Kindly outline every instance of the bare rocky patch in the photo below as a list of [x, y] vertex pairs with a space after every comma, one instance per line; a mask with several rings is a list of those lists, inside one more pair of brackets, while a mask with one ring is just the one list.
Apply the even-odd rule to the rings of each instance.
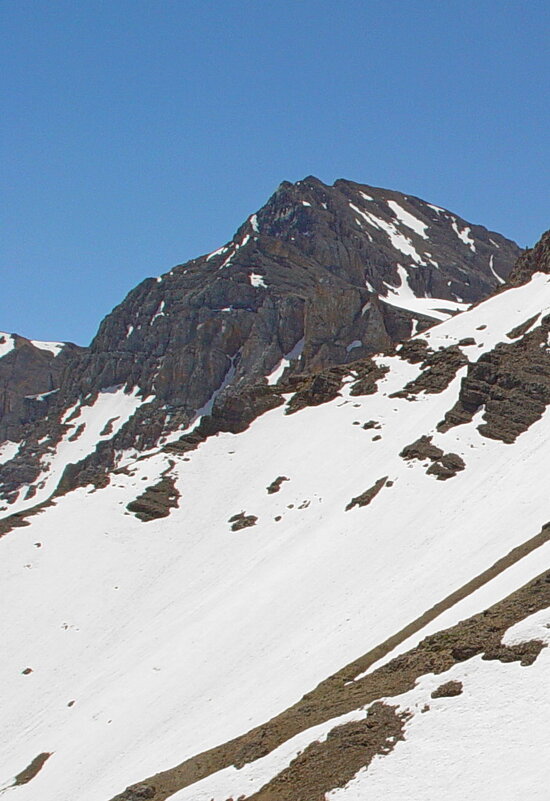
[[42, 752], [32, 760], [30, 764], [16, 776], [11, 786], [12, 787], [21, 786], [30, 782], [40, 771], [46, 762], [52, 754], [48, 752]]
[[236, 514], [229, 518], [228, 522], [232, 524], [230, 529], [233, 531], [238, 531], [255, 525], [258, 519], [258, 517], [254, 515], [247, 515], [243, 512]]
[[118, 797], [119, 801], [144, 801], [155, 798], [156, 789], [154, 786], [143, 784], [138, 784], [127, 788], [127, 790]]
[[114, 423], [120, 418], [117, 416], [109, 419], [100, 433], [100, 436], [107, 436], [112, 434], [114, 429]]
[[357, 506], [362, 507], [369, 505], [371, 502], [386, 484], [388, 480], [388, 476], [384, 476], [376, 481], [371, 487], [359, 495], [353, 498], [347, 505], [345, 509], [347, 511]]
[[363, 360], [360, 364], [353, 365], [353, 372], [357, 376], [350, 389], [350, 395], [355, 396], [362, 396], [375, 394], [378, 388], [378, 383], [389, 371], [389, 367], [385, 365], [378, 365], [373, 359]]
[[24, 527], [31, 524], [30, 520], [28, 519], [41, 512], [53, 504], [53, 500], [49, 499], [48, 500], [32, 507], [19, 513], [15, 513], [4, 518], [0, 519], [0, 538], [10, 532], [19, 527]]
[[324, 801], [328, 790], [344, 786], [362, 769], [368, 766], [376, 755], [386, 755], [392, 751], [398, 741], [404, 740], [404, 725], [410, 715], [397, 713], [397, 708], [377, 701], [371, 706], [364, 720], [351, 722], [334, 728], [328, 734], [325, 742], [313, 742], [280, 773], [257, 792], [247, 797], [251, 801]]
[[400, 390], [394, 393], [389, 397], [401, 397], [412, 399], [421, 392], [428, 394], [437, 394], [444, 391], [455, 377], [459, 369], [470, 362], [457, 344], [440, 350], [427, 353], [421, 364], [421, 373], [417, 378], [409, 382]]
[[180, 494], [175, 485], [175, 479], [164, 475], [157, 484], [147, 487], [144, 492], [128, 504], [126, 508], [143, 522], [148, 522], [169, 516], [171, 510], [178, 507], [178, 502]]
[[74, 432], [68, 437], [68, 441], [72, 442], [75, 441], [80, 438], [85, 429], [85, 423], [80, 423], [82, 424], [78, 425]]
[[535, 323], [540, 316], [541, 315], [537, 313], [537, 314], [528, 319], [515, 327], [509, 332], [505, 335], [510, 339], [516, 339], [524, 336], [527, 332]]
[[292, 414], [306, 407], [321, 405], [338, 397], [345, 375], [349, 372], [349, 368], [344, 366], [327, 369], [311, 376], [296, 376], [287, 383], [287, 390], [295, 387], [296, 391], [290, 399], [285, 410], [285, 414]]
[[281, 488], [283, 482], [289, 481], [289, 478], [285, 476], [279, 476], [266, 488], [267, 494], [273, 494], [279, 492]]
[[462, 681], [452, 680], [442, 684], [431, 693], [431, 697], [435, 699], [443, 697], [454, 697], [463, 693], [463, 686]]
[[547, 231], [533, 248], [526, 250], [519, 258], [516, 262], [505, 284], [500, 287], [498, 291], [503, 291], [512, 286], [518, 286], [526, 284], [536, 272], [550, 273], [550, 231]]
[[423, 339], [414, 338], [406, 341], [397, 348], [397, 355], [402, 359], [407, 361], [412, 364], [416, 364], [426, 361], [433, 352], [429, 347], [428, 342]]
[[482, 354], [478, 362], [470, 365], [466, 376], [462, 381], [458, 400], [437, 428], [445, 432], [454, 426], [470, 422], [478, 411], [484, 407], [483, 423], [477, 429], [483, 436], [510, 444], [534, 423], [541, 418], [550, 402], [550, 349], [548, 343], [550, 328], [550, 315], [547, 315], [535, 330], [512, 343], [500, 343], [492, 351]]
[[365, 430], [379, 429], [378, 430], [382, 427], [380, 423], [374, 420], [371, 420], [366, 422], [361, 426]]
[[431, 437], [424, 435], [413, 443], [407, 446], [401, 451], [400, 456], [406, 460], [415, 460], [424, 461], [429, 460], [433, 463], [427, 469], [427, 474], [436, 476], [437, 480], [446, 480], [452, 477], [456, 476], [457, 472], [465, 469], [465, 464], [462, 458], [458, 454], [452, 453], [446, 453], [440, 448], [432, 443]]

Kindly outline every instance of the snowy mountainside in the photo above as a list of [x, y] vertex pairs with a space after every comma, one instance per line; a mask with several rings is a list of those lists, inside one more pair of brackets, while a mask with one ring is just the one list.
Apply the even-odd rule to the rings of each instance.
[[[155, 400], [116, 386], [66, 410], [61, 439], [32, 499], [23, 490], [3, 514], [0, 544], [4, 588], [1, 683], [5, 693], [1, 789], [15, 801], [98, 801], [260, 799], [264, 801], [318, 801], [380, 797], [434, 801], [440, 797], [515, 800], [520, 792], [542, 801], [548, 785], [548, 632], [550, 624], [550, 528], [544, 477], [550, 430], [550, 261], [546, 261], [547, 234], [518, 284], [411, 338], [392, 351], [261, 387], [266, 410], [239, 433], [213, 428], [214, 407], [194, 430], [174, 432], [148, 450], [121, 449], [106, 479], [50, 494], [72, 460], [95, 446], [112, 449], [111, 435]], [[502, 769], [502, 754], [513, 768], [513, 782]]]
[[[66, 479], [72, 486], [116, 467], [113, 454], [134, 447], [140, 451], [155, 446], [161, 438], [191, 425], [214, 405], [226, 405], [232, 430], [244, 427], [258, 412], [243, 401], [247, 388], [260, 381], [276, 382], [281, 375], [299, 375], [354, 361], [380, 351], [490, 295], [505, 280], [521, 251], [514, 242], [413, 196], [341, 180], [330, 186], [311, 176], [294, 184], [284, 182], [265, 205], [243, 223], [231, 241], [212, 253], [173, 268], [162, 276], [144, 280], [102, 323], [90, 347], [54, 359], [64, 367], [48, 379], [50, 394], [43, 398], [44, 388], [22, 389], [18, 409], [0, 408], [0, 438], [20, 445], [15, 459], [0, 468], [0, 495], [6, 503], [43, 498], [43, 480], [54, 449], [62, 447], [64, 412], [80, 403], [92, 404], [97, 395], [118, 387], [137, 392], [148, 408], [139, 410], [108, 438], [104, 437], [99, 453], [81, 453], [85, 462]], [[10, 386], [15, 386], [13, 372], [9, 376]], [[237, 414], [237, 404], [247, 407]], [[34, 375], [38, 367], [24, 371]]]

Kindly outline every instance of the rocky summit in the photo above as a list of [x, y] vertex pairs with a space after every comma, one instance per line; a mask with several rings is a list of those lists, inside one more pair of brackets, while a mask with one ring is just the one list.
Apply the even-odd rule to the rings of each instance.
[[[43, 479], [41, 467], [63, 432], [58, 423], [68, 407], [119, 385], [148, 401], [145, 419], [137, 412], [107, 438], [115, 449], [151, 447], [175, 430], [186, 428], [215, 407], [219, 428], [234, 431], [244, 428], [272, 399], [247, 390], [259, 382], [270, 385], [293, 376], [312, 373], [334, 365], [344, 365], [385, 349], [481, 300], [503, 284], [521, 251], [514, 242], [415, 197], [342, 180], [329, 187], [312, 176], [295, 184], [283, 182], [266, 204], [240, 227], [233, 239], [215, 252], [183, 264], [156, 279], [146, 279], [104, 320], [88, 350], [66, 345], [58, 358], [50, 359], [23, 340], [0, 361], [0, 388], [8, 382], [0, 412], [0, 434], [10, 441], [24, 441], [15, 460], [0, 473], [0, 486], [10, 502], [24, 485], [26, 494], [34, 498]], [[70, 485], [116, 464], [110, 444], [66, 477]]]
[[549, 781], [550, 519], [545, 481], [550, 430], [550, 231], [526, 253], [504, 237], [412, 196], [341, 180], [330, 186], [311, 178], [285, 183], [219, 250], [142, 283], [105, 319], [89, 348], [1, 335], [0, 568], [3, 591], [0, 684], [3, 688], [0, 789], [16, 801], [362, 801], [369, 798], [399, 801], [547, 799]]

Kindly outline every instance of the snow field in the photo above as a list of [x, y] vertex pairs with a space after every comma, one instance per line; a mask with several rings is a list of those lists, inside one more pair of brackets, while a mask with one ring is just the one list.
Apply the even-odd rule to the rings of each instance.
[[[6, 697], [1, 787], [43, 750], [54, 754], [29, 784], [10, 791], [16, 801], [104, 801], [132, 783], [246, 731], [285, 709], [320, 681], [380, 643], [538, 531], [547, 520], [544, 476], [550, 427], [549, 412], [510, 446], [482, 438], [477, 429], [478, 419], [439, 435], [434, 428], [454, 402], [465, 367], [441, 395], [418, 395], [415, 401], [388, 397], [419, 374], [419, 368], [395, 356], [376, 359], [390, 368], [375, 396], [351, 397], [348, 383], [335, 401], [285, 417], [282, 407], [266, 413], [241, 435], [220, 434], [177, 461], [172, 473], [181, 496], [178, 509], [165, 519], [144, 524], [125, 512], [126, 504], [155, 482], [168, 465], [168, 455], [160, 453], [129, 464], [131, 475], [118, 474], [104, 490], [77, 489], [0, 540], [0, 568], [4, 592], [0, 678]], [[425, 771], [434, 731], [444, 741], [446, 706], [466, 704], [462, 720], [477, 726], [474, 701], [468, 706], [468, 693], [500, 685], [512, 694], [526, 676], [539, 677], [547, 651], [530, 668], [492, 663], [454, 667], [471, 671], [462, 697], [433, 701], [433, 712], [412, 718], [409, 739], [382, 761], [384, 766], [399, 757], [404, 776], [416, 776], [409, 745]], [[435, 348], [474, 334], [485, 349], [550, 302], [548, 276], [498, 296], [422, 335]], [[49, 466], [53, 476], [94, 447], [107, 421], [117, 416], [115, 430], [142, 400], [117, 391], [80, 410]], [[470, 615], [547, 567], [548, 547], [543, 547], [437, 620], [439, 629], [455, 614]], [[445, 483], [425, 474], [426, 464], [401, 460], [399, 451], [423, 434], [432, 434], [439, 447], [463, 455], [467, 468]], [[245, 775], [251, 787], [287, 760], [304, 741], [288, 742]], [[385, 474], [395, 484], [383, 488], [368, 507], [344, 511], [348, 502]], [[399, 799], [400, 789], [375, 761], [375, 797]], [[256, 526], [232, 533], [227, 519], [240, 511], [259, 517]], [[418, 801], [428, 801], [452, 776], [442, 768], [441, 778], [418, 794]], [[278, 476], [288, 477], [277, 494], [268, 495], [265, 488]], [[84, 422], [84, 431], [72, 444], [67, 438]], [[229, 768], [222, 787], [233, 787], [234, 772]], [[361, 424], [373, 419], [381, 429], [364, 430]]]

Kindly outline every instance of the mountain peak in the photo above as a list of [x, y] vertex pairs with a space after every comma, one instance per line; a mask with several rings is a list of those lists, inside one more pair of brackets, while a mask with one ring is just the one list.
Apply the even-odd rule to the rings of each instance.
[[[133, 397], [150, 398], [147, 426], [138, 422], [139, 414], [120, 431], [124, 446], [145, 449], [216, 410], [230, 430], [244, 428], [269, 399], [246, 396], [247, 388], [260, 382], [267, 386], [292, 375], [309, 374], [336, 365], [344, 365], [380, 352], [483, 299], [505, 280], [521, 250], [513, 242], [417, 198], [340, 179], [330, 187], [312, 175], [293, 184], [285, 180], [262, 208], [247, 218], [231, 241], [207, 255], [178, 266], [156, 279], [142, 281], [102, 323], [89, 349], [74, 353], [65, 368], [48, 380], [48, 388], [59, 390], [46, 402], [29, 406], [27, 395], [11, 377], [19, 401], [10, 401], [9, 437], [17, 441], [32, 430], [30, 444], [17, 456], [25, 469], [4, 468], [6, 497], [13, 498], [25, 480], [29, 494], [40, 492], [42, 449], [32, 440], [61, 436], [55, 423], [84, 395], [94, 398], [113, 387], [123, 387]], [[94, 457], [99, 465], [105, 455]]]

